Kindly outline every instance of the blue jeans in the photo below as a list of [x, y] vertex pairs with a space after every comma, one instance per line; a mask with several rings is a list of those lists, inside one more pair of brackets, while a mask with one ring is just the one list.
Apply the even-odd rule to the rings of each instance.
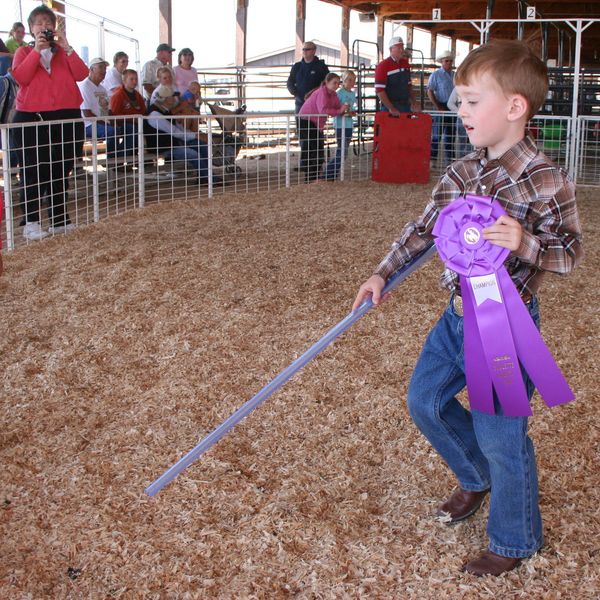
[[[408, 390], [408, 408], [414, 422], [455, 474], [462, 489], [472, 491], [491, 490], [490, 506], [487, 530], [491, 551], [502, 556], [516, 558], [531, 556], [543, 545], [542, 524], [538, 501], [538, 482], [533, 445], [527, 433], [528, 417], [507, 417], [502, 415], [501, 408], [496, 399], [496, 415], [491, 415], [475, 410], [465, 410], [455, 397], [465, 386], [463, 335], [463, 317], [456, 315], [451, 303], [429, 334], [415, 368]], [[539, 308], [535, 297], [528, 307], [531, 315], [539, 328]], [[525, 376], [527, 391], [530, 399], [534, 388], [532, 382]]]
[[342, 136], [343, 128], [336, 128], [336, 136], [337, 148], [335, 156], [331, 159], [327, 165], [325, 173], [325, 179], [329, 180], [333, 180], [337, 178], [342, 165], [342, 146], [344, 146], [344, 158], [347, 158], [353, 131], [352, 127], [345, 127], [345, 137], [342, 142]]
[[449, 112], [443, 115], [438, 114], [433, 116], [431, 150], [431, 160], [436, 160], [438, 153], [438, 148], [443, 138], [446, 164], [450, 164], [456, 158], [453, 151], [454, 139], [456, 128], [456, 114]]
[[197, 171], [200, 183], [208, 181], [208, 149], [207, 144], [200, 140], [187, 140], [184, 145], [173, 146], [167, 153], [167, 157], [176, 160], [185, 160], [191, 169]]
[[[118, 129], [110, 125], [103, 123], [97, 123], [97, 135], [98, 139], [105, 139], [107, 146], [107, 157], [112, 159], [117, 157], [121, 158], [128, 155], [132, 155], [136, 152], [137, 144], [137, 133], [134, 125], [129, 123]], [[92, 125], [89, 125], [85, 128], [86, 138], [93, 138], [93, 130]]]
[[[399, 101], [392, 101], [393, 106], [400, 112], [412, 112], [411, 109], [410, 101], [403, 102]], [[389, 112], [388, 108], [381, 101], [381, 112]]]

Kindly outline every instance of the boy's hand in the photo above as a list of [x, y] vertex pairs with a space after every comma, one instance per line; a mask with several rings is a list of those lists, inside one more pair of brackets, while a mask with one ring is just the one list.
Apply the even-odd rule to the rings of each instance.
[[521, 242], [523, 235], [522, 225], [516, 220], [506, 215], [501, 215], [493, 225], [487, 228], [483, 229], [483, 235], [486, 240], [496, 245], [515, 251], [520, 247]]
[[355, 311], [367, 298], [371, 297], [373, 304], [377, 306], [388, 298], [389, 293], [382, 297], [381, 293], [385, 285], [385, 280], [379, 275], [373, 275], [361, 285], [352, 307], [352, 311]]

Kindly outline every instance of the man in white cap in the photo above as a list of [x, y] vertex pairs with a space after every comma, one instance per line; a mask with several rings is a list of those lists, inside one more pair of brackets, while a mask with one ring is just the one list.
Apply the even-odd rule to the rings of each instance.
[[381, 111], [388, 111], [392, 114], [398, 115], [402, 112], [409, 112], [416, 109], [411, 81], [410, 65], [404, 53], [404, 43], [402, 37], [392, 37], [389, 43], [390, 56], [377, 65], [375, 73], [375, 89], [381, 103]]
[[110, 106], [108, 92], [102, 83], [105, 78], [108, 62], [100, 57], [91, 60], [89, 64], [89, 77], [78, 84], [83, 100], [80, 108], [84, 122], [86, 138], [93, 138], [93, 128], [95, 116], [97, 139], [106, 139], [107, 147], [107, 157], [113, 158], [127, 154], [132, 154], [134, 149], [133, 136], [121, 136], [115, 126], [115, 120], [102, 119], [110, 114]]
[[434, 115], [432, 133], [431, 161], [436, 161], [439, 143], [442, 137], [444, 138], [445, 158], [447, 165], [457, 157], [453, 156], [452, 148], [455, 132], [455, 116], [449, 111], [448, 102], [454, 88], [454, 74], [452, 70], [454, 55], [449, 51], [443, 51], [435, 60], [442, 65], [431, 74], [427, 87], [427, 94], [436, 111], [448, 112], [448, 115]]

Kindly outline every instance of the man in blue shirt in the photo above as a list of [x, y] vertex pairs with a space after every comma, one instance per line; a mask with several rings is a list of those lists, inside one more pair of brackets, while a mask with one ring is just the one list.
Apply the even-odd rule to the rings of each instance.
[[447, 164], [454, 160], [453, 151], [453, 146], [455, 131], [455, 117], [450, 111], [447, 104], [454, 87], [454, 75], [452, 69], [454, 56], [450, 51], [444, 51], [436, 60], [442, 66], [431, 74], [427, 88], [427, 94], [436, 111], [447, 112], [449, 115], [434, 115], [432, 133], [431, 161], [436, 161], [439, 143], [444, 137], [445, 159]]

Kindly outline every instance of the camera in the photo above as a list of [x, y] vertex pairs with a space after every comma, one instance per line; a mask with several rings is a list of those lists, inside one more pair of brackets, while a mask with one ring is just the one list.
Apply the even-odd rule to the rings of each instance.
[[49, 29], [41, 31], [41, 33], [48, 42], [54, 42], [54, 40], [55, 32]]

